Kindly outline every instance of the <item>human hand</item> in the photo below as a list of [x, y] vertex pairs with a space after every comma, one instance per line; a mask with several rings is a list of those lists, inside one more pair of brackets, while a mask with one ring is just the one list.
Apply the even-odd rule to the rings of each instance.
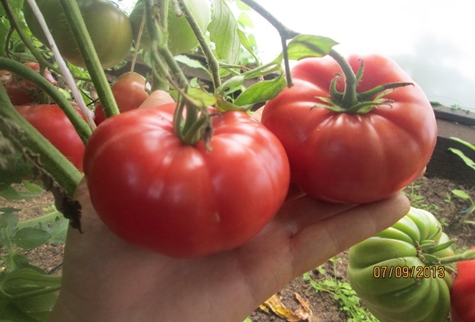
[[[256, 236], [244, 245], [236, 249], [203, 257], [187, 259], [175, 259], [134, 247], [115, 236], [100, 220], [93, 208], [85, 180], [77, 188], [76, 197], [82, 207], [82, 234], [75, 230], [69, 230], [65, 249], [62, 290], [57, 303], [50, 317], [50, 321], [231, 321], [240, 322], [264, 301], [294, 278], [316, 267], [338, 253], [392, 225], [409, 211], [409, 201], [402, 195], [397, 195], [389, 199], [370, 204], [357, 206], [324, 202], [305, 196], [286, 201], [271, 222]], [[158, 104], [149, 102], [144, 103], [145, 107]]]

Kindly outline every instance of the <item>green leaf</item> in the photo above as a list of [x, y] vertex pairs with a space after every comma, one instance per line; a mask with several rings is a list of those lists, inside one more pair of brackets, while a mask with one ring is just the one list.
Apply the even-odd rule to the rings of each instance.
[[3, 232], [4, 230], [9, 231], [9, 237], [13, 236], [19, 220], [18, 215], [14, 213], [19, 211], [19, 209], [13, 208], [0, 208], [0, 237], [4, 238]]
[[461, 151], [457, 149], [451, 148], [449, 148], [449, 152], [450, 151], [457, 155], [463, 160], [465, 164], [475, 170], [475, 161], [471, 160], [469, 157], [465, 156], [465, 154]]
[[233, 104], [240, 106], [249, 106], [259, 102], [263, 102], [271, 99], [277, 96], [286, 86], [286, 82], [285, 78], [281, 74], [278, 77], [272, 80], [258, 82], [251, 86], [240, 95]]
[[18, 191], [14, 189], [14, 188], [10, 186], [0, 185], [0, 197], [2, 197], [9, 201], [14, 200], [18, 200], [32, 198], [36, 197], [41, 193], [35, 192], [26, 191], [26, 192], [22, 191]]
[[37, 227], [44, 230], [51, 235], [49, 242], [51, 244], [64, 244], [66, 240], [67, 233], [69, 226], [69, 220], [65, 218], [62, 214], [58, 212], [62, 216], [58, 216], [53, 222], [47, 224], [41, 223]]
[[242, 12], [239, 16], [238, 21], [241, 26], [246, 27], [252, 28], [254, 27], [253, 22], [249, 15], [245, 12]]
[[211, 77], [211, 73], [210, 72], [206, 67], [202, 65], [200, 61], [193, 59], [185, 55], [178, 55], [174, 57], [175, 60], [191, 68], [198, 69], [200, 69], [204, 71]]
[[243, 47], [252, 55], [256, 62], [258, 61], [258, 57], [257, 56], [254, 52], [254, 50], [250, 41], [246, 34], [240, 29], [238, 29], [238, 36]]
[[61, 281], [61, 277], [46, 275], [30, 268], [21, 268], [9, 273], [2, 274], [0, 278], [0, 319], [8, 319], [12, 321], [45, 321], [47, 316], [55, 304], [58, 296]]
[[240, 43], [237, 31], [237, 22], [233, 14], [225, 0], [212, 0], [213, 12], [212, 20], [208, 27], [208, 30], [210, 34], [210, 40], [216, 45], [216, 55], [218, 59], [233, 64], [237, 63], [239, 61], [240, 47]]
[[49, 233], [41, 229], [33, 228], [24, 228], [19, 230], [18, 230], [14, 237], [12, 238], [12, 242], [19, 247], [25, 249], [30, 249], [38, 247], [42, 245], [48, 241], [52, 237]]
[[299, 60], [303, 58], [310, 57], [323, 57], [329, 53], [333, 46], [337, 45], [338, 43], [330, 38], [326, 37], [311, 35], [306, 35], [302, 34], [292, 39], [288, 45], [288, 50], [289, 59], [294, 60]]
[[187, 91], [187, 96], [192, 99], [193, 103], [197, 106], [201, 107], [205, 107], [215, 105], [216, 101], [215, 97], [199, 88], [189, 88]]
[[458, 197], [464, 199], [471, 199], [471, 198], [465, 191], [456, 189], [454, 190], [451, 191], [451, 192]]
[[461, 139], [455, 137], [451, 137], [451, 139], [465, 145], [473, 150], [475, 150], [475, 145], [472, 144], [468, 142]]

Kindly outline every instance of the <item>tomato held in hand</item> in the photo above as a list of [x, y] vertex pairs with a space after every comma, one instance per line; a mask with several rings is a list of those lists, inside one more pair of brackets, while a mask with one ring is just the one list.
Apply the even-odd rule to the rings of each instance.
[[[42, 90], [38, 89], [38, 87], [32, 83], [20, 78], [13, 74], [7, 72], [2, 74], [2, 83], [13, 105], [22, 105], [37, 101], [38, 96], [42, 93]], [[28, 62], [24, 64], [29, 67], [35, 71], [39, 73], [41, 68], [37, 62]], [[44, 76], [51, 84], [56, 84], [56, 81], [48, 70], [45, 70]]]
[[[452, 322], [470, 322], [475, 321], [475, 260], [460, 261], [456, 266], [457, 274], [454, 280], [451, 291], [451, 316]], [[471, 249], [475, 251], [475, 248]]]
[[[111, 90], [121, 113], [137, 108], [148, 98], [149, 94], [145, 89], [146, 83], [146, 79], [140, 74], [133, 72], [129, 72], [121, 75], [116, 82], [112, 85]], [[98, 126], [106, 119], [101, 102], [96, 107], [94, 112], [95, 116], [95, 122]]]
[[195, 257], [232, 249], [238, 247], [257, 234], [275, 214], [285, 199], [290, 178], [288, 161], [282, 146], [275, 136], [257, 121], [244, 112], [233, 111], [212, 117], [213, 135], [210, 143], [212, 151], [208, 151], [202, 140], [193, 145], [185, 145], [175, 134], [173, 126], [173, 114], [176, 102], [149, 109], [137, 109], [107, 119], [94, 131], [87, 144], [84, 157], [84, 169], [93, 206], [106, 225], [118, 236], [134, 245], [173, 257]]
[[[172, 4], [170, 2], [169, 7], [167, 20], [168, 20], [167, 30], [168, 34], [168, 47], [173, 55], [175, 55], [187, 52], [198, 45], [198, 41], [185, 16], [176, 17]], [[205, 33], [210, 22], [211, 18], [211, 11], [210, 2], [207, 0], [185, 0], [185, 2], [203, 33]], [[138, 36], [145, 7], [143, 0], [139, 0], [130, 15], [130, 20], [133, 27], [134, 39], [138, 40]], [[141, 46], [147, 50], [150, 50], [151, 40], [145, 25], [140, 42]]]
[[[386, 198], [396, 193], [416, 179], [427, 164], [434, 150], [437, 134], [437, 128], [434, 113], [430, 103], [422, 90], [417, 84], [387, 90], [383, 99], [374, 95], [366, 97], [363, 101], [376, 99], [379, 103], [368, 111], [343, 109], [336, 111], [321, 106], [330, 106], [328, 102], [340, 100], [345, 88], [345, 76], [335, 79], [335, 92], [330, 89], [335, 76], [341, 72], [340, 66], [330, 57], [304, 59], [297, 63], [291, 72], [294, 85], [286, 89], [275, 98], [267, 103], [262, 116], [262, 123], [274, 133], [284, 145], [290, 161], [292, 181], [309, 195], [329, 201], [355, 204], [368, 203]], [[407, 82], [412, 82], [409, 76], [392, 60], [376, 55], [368, 56], [351, 56], [348, 62], [356, 76], [362, 61], [364, 62], [364, 72], [356, 88], [355, 99], [361, 96], [368, 96], [368, 91], [385, 84]]]
[[[89, 33], [99, 59], [104, 69], [112, 67], [121, 62], [130, 51], [133, 37], [132, 27], [127, 15], [109, 0], [78, 0], [77, 3], [84, 19], [85, 24]], [[85, 64], [78, 46], [71, 30], [67, 22], [59, 0], [35, 0], [40, 9], [51, 32], [58, 48], [63, 58], [68, 61], [77, 66], [85, 68]], [[33, 13], [28, 1], [24, 1], [24, 11], [25, 19], [33, 35], [39, 39], [45, 46], [49, 47], [49, 43], [36, 17]]]
[[[15, 106], [18, 112], [49, 141], [67, 158], [69, 159], [78, 170], [82, 171], [82, 162], [85, 147], [74, 127], [65, 114], [58, 105], [52, 104], [41, 104], [39, 105], [29, 105]], [[79, 108], [75, 105], [73, 105], [80, 115], [82, 114]]]

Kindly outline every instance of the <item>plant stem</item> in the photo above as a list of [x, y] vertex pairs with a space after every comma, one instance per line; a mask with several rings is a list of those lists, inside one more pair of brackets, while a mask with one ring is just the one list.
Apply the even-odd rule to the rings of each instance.
[[153, 7], [154, 5], [153, 0], [144, 0], [146, 14], [146, 25], [151, 41], [151, 48], [150, 52], [154, 63], [158, 69], [162, 77], [168, 80], [173, 86], [177, 86], [180, 88], [184, 88], [188, 87], [188, 81], [169, 50], [167, 46], [166, 37], [164, 37], [163, 33], [157, 25], [153, 16]]
[[75, 39], [92, 80], [96, 91], [103, 107], [106, 116], [108, 117], [119, 114], [119, 110], [104, 72], [102, 66], [90, 37], [78, 6], [77, 1], [73, 0], [60, 0], [63, 10]]
[[[34, 153], [40, 155], [40, 160], [45, 170], [50, 174], [54, 175], [54, 178], [62, 188], [64, 188], [68, 196], [72, 197], [76, 188], [83, 176], [69, 160], [61, 153], [28, 122], [18, 113], [11, 103], [3, 86], [0, 86], [0, 121], [0, 130], [15, 146], [19, 150], [28, 149]], [[16, 133], [12, 133], [6, 123], [8, 119], [19, 125], [25, 138], [16, 135]]]
[[263, 7], [259, 4], [253, 0], [240, 0], [244, 3], [250, 7], [258, 13], [272, 25], [278, 32], [281, 38], [282, 50], [284, 61], [284, 65], [287, 81], [287, 86], [290, 87], [293, 85], [290, 72], [290, 65], [288, 56], [287, 45], [287, 40], [291, 39], [300, 34], [292, 30], [283, 25], [278, 19], [271, 14]]
[[357, 90], [356, 92], [357, 83], [357, 79], [355, 74], [346, 59], [333, 49], [331, 49], [329, 54], [332, 58], [336, 60], [342, 70], [345, 77], [345, 87], [342, 98], [340, 103], [341, 107], [346, 108], [350, 108], [358, 103]]
[[178, 0], [181, 7], [189, 24], [197, 38], [198, 41], [204, 53], [210, 70], [211, 70], [213, 83], [214, 88], [218, 88], [221, 84], [221, 80], [219, 72], [219, 63], [208, 44], [206, 38], [189, 9], [184, 0]]
[[456, 255], [440, 258], [437, 264], [441, 264], [441, 265], [454, 263], [467, 260], [471, 260], [475, 259], [475, 251], [471, 250], [473, 251], [465, 251], [464, 253]]

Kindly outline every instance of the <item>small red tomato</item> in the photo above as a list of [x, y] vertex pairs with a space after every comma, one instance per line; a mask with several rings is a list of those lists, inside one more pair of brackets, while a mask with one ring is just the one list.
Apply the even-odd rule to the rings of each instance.
[[[2, 73], [3, 84], [12, 104], [15, 105], [22, 105], [30, 103], [35, 102], [38, 96], [41, 92], [41, 90], [37, 88], [37, 86], [30, 82], [20, 78], [13, 74], [7, 75], [10, 73]], [[35, 62], [28, 62], [24, 64], [39, 73], [40, 69], [39, 64]], [[56, 82], [49, 71], [45, 70], [45, 77], [51, 84], [56, 84]]]
[[[120, 76], [116, 82], [112, 85], [111, 90], [121, 113], [137, 108], [148, 98], [149, 94], [145, 89], [146, 83], [146, 79], [140, 74], [133, 72], [128, 72]], [[101, 102], [96, 107], [94, 112], [96, 125], [101, 124], [106, 119]]]
[[[75, 165], [78, 170], [82, 171], [82, 163], [84, 151], [85, 148], [83, 143], [72, 124], [65, 114], [58, 105], [52, 104], [40, 104], [38, 105], [27, 105], [15, 106], [18, 112], [49, 141], [67, 158]], [[79, 108], [74, 103], [73, 105], [80, 115], [82, 115]]]
[[[474, 260], [462, 261], [458, 263], [456, 267], [457, 271], [457, 275], [454, 280], [451, 290], [451, 316], [452, 322], [471, 322], [475, 321], [475, 258]], [[471, 249], [475, 251], [475, 248]]]

